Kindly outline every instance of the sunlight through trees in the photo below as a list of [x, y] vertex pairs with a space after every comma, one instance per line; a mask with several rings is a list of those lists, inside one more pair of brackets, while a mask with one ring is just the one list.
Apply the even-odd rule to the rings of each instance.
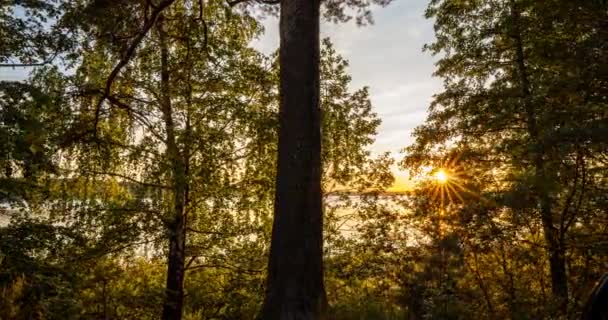
[[[604, 291], [596, 285], [608, 266], [608, 85], [606, 81], [608, 10], [606, 1], [516, 0], [429, 0], [425, 16], [434, 23], [435, 39], [423, 49], [437, 59], [434, 74], [444, 85], [429, 103], [427, 118], [412, 131], [413, 141], [399, 154], [370, 152], [387, 116], [373, 107], [381, 100], [375, 87], [353, 87], [347, 58], [330, 38], [320, 39], [320, 21], [371, 25], [375, 8], [389, 5], [391, 0], [292, 0], [134, 0], [35, 0], [0, 2], [0, 71], [27, 67], [28, 74], [20, 82], [0, 78], [0, 319], [262, 319], [266, 320], [521, 319], [575, 319], [604, 312], [597, 301], [586, 302], [593, 291], [596, 301]], [[264, 31], [262, 18], [280, 16], [280, 50], [268, 55], [251, 45]], [[403, 34], [395, 30], [394, 41], [402, 41]], [[380, 56], [392, 48], [374, 48]]]

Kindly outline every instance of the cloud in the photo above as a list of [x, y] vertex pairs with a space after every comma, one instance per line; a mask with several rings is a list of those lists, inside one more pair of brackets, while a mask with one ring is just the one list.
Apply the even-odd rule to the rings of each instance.
[[[422, 0], [397, 1], [385, 8], [374, 8], [373, 12], [375, 24], [359, 28], [353, 23], [337, 24], [323, 23], [321, 27], [322, 37], [330, 37], [338, 52], [351, 62], [349, 70], [352, 77], [352, 89], [369, 86], [374, 109], [383, 121], [378, 133], [376, 142], [371, 151], [376, 154], [388, 151], [397, 152], [414, 141], [411, 136], [412, 129], [422, 123], [426, 117], [426, 111], [433, 95], [441, 90], [441, 81], [431, 76], [434, 69], [434, 58], [427, 52], [422, 52], [422, 45], [434, 41], [432, 21], [426, 20], [423, 16], [427, 1]], [[267, 53], [275, 51], [279, 43], [277, 18], [269, 18], [264, 21], [266, 33], [252, 45]]]
[[21, 81], [27, 78], [28, 75], [31, 70], [31, 68], [22, 68], [24, 67], [16, 68], [0, 67], [0, 81]]

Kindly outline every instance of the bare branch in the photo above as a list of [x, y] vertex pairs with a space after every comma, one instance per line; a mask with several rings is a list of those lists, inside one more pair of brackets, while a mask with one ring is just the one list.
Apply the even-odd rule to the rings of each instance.
[[0, 68], [7, 68], [26, 67], [30, 67], [43, 66], [52, 62], [57, 56], [58, 55], [60, 50], [58, 49], [57, 48], [53, 55], [41, 62], [35, 63], [20, 63], [4, 64], [0, 64]]
[[263, 4], [270, 4], [268, 5], [280, 4], [280, 0], [234, 0], [232, 1], [227, 1], [227, 4], [231, 7], [233, 7], [241, 3], [251, 2], [255, 2]]

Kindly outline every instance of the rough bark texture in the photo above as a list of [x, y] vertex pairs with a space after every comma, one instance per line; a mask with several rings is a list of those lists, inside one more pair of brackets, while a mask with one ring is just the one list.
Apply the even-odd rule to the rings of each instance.
[[534, 149], [532, 159], [535, 171], [535, 184], [534, 188], [540, 203], [540, 213], [544, 236], [547, 246], [550, 270], [552, 294], [553, 298], [559, 302], [561, 311], [565, 313], [567, 308], [568, 298], [568, 290], [565, 255], [565, 247], [562, 240], [563, 238], [555, 224], [552, 208], [552, 200], [549, 194], [546, 190], [546, 171], [544, 163], [544, 150], [540, 139], [537, 124], [537, 116], [534, 107], [530, 101], [531, 97], [531, 92], [526, 65], [521, 31], [519, 27], [520, 13], [515, 3], [511, 2], [514, 27], [513, 37], [514, 37], [516, 49], [516, 66], [519, 76], [519, 83], [527, 119], [527, 128], [530, 138], [530, 142], [534, 145]]
[[185, 233], [186, 177], [184, 161], [176, 142], [175, 132], [170, 95], [170, 85], [168, 61], [168, 50], [165, 33], [163, 29], [162, 17], [159, 17], [158, 27], [161, 56], [161, 106], [165, 124], [167, 153], [172, 169], [173, 207], [167, 226], [169, 241], [168, 264], [166, 284], [162, 315], [162, 320], [178, 320], [182, 318], [184, 269], [185, 255]]
[[261, 316], [263, 320], [322, 319], [326, 306], [326, 299], [323, 281], [323, 239], [322, 235], [323, 219], [321, 193], [321, 140], [319, 94], [319, 0], [283, 0], [281, 5], [280, 26], [280, 122], [274, 219], [269, 262], [266, 294]]

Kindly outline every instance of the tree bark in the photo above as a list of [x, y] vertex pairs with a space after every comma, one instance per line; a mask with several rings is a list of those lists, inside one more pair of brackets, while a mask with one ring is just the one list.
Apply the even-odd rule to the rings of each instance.
[[520, 27], [521, 15], [517, 6], [513, 0], [511, 2], [511, 11], [514, 29], [513, 36], [515, 43], [516, 67], [519, 77], [519, 83], [523, 102], [527, 120], [527, 128], [530, 139], [534, 149], [532, 153], [532, 161], [535, 171], [535, 181], [534, 190], [539, 198], [541, 222], [543, 227], [544, 238], [547, 245], [550, 269], [552, 296], [559, 304], [560, 311], [564, 313], [567, 311], [568, 295], [568, 289], [566, 269], [565, 248], [558, 229], [555, 225], [552, 209], [553, 206], [551, 198], [546, 188], [547, 177], [545, 166], [544, 151], [542, 143], [539, 138], [536, 111], [531, 102], [531, 90], [526, 67], [521, 28]]
[[160, 84], [161, 90], [160, 101], [163, 117], [165, 123], [167, 155], [169, 159], [172, 170], [173, 208], [167, 225], [168, 239], [169, 237], [167, 275], [162, 315], [162, 320], [178, 320], [182, 318], [183, 300], [183, 289], [185, 254], [185, 237], [186, 232], [185, 223], [186, 189], [186, 176], [184, 160], [177, 145], [175, 134], [175, 128], [173, 120], [168, 60], [169, 55], [165, 32], [163, 28], [163, 20], [161, 15], [158, 21], [158, 28], [161, 56], [161, 71]]
[[321, 190], [321, 131], [319, 57], [319, 0], [284, 0], [281, 5], [280, 24], [280, 121], [274, 218], [268, 270], [266, 294], [261, 314], [263, 320], [321, 319], [327, 304], [323, 280], [323, 220]]

